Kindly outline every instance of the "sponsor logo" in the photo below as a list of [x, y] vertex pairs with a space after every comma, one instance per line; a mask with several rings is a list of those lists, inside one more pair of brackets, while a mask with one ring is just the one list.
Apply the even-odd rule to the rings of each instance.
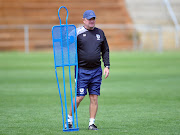
[[98, 34], [96, 34], [97, 40], [100, 40], [100, 35]]

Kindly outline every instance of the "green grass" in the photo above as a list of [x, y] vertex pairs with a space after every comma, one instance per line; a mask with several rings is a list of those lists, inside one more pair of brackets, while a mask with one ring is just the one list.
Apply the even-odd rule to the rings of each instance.
[[[75, 134], [90, 135], [94, 134], [103, 135], [116, 135], [114, 134], [123, 135], [180, 135], [180, 52], [165, 52], [160, 54], [147, 52], [111, 52], [111, 64], [110, 75], [108, 79], [103, 79], [101, 90], [101, 95], [99, 98], [99, 107], [96, 119], [96, 124], [100, 131], [88, 131], [89, 111], [89, 100], [88, 95], [83, 101], [78, 109], [79, 129], [80, 127], [80, 132], [64, 133], [62, 130], [62, 123], [60, 103], [54, 69], [53, 53], [31, 53], [27, 54], [15, 52], [7, 53], [1, 53], [0, 54], [0, 135], [46, 135]], [[59, 80], [63, 80], [61, 76]]]

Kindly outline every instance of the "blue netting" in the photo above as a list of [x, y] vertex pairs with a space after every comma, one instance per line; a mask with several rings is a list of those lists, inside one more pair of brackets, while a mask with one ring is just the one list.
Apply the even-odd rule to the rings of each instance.
[[[77, 56], [76, 43], [76, 30], [75, 32], [76, 27], [73, 25], [63, 25], [59, 26], [54, 26], [52, 30], [53, 34], [53, 40], [54, 50], [55, 60], [56, 66], [60, 66], [75, 65], [77, 64], [76, 54]], [[69, 56], [69, 60], [68, 59]], [[69, 55], [68, 54], [69, 52]]]

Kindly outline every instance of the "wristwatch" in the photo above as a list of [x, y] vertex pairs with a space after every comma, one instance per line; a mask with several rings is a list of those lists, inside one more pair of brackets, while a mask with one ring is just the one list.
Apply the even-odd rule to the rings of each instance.
[[110, 69], [110, 66], [106, 66], [106, 68]]

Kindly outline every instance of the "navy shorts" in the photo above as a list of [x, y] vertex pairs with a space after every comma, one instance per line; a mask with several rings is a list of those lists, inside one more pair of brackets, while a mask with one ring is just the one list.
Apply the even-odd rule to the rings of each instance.
[[96, 95], [100, 95], [100, 88], [102, 80], [102, 71], [101, 67], [98, 67], [98, 68], [90, 70], [85, 69], [81, 68], [78, 68], [78, 72], [77, 89], [77, 96], [83, 96], [87, 95], [87, 88], [90, 96], [92, 94]]

